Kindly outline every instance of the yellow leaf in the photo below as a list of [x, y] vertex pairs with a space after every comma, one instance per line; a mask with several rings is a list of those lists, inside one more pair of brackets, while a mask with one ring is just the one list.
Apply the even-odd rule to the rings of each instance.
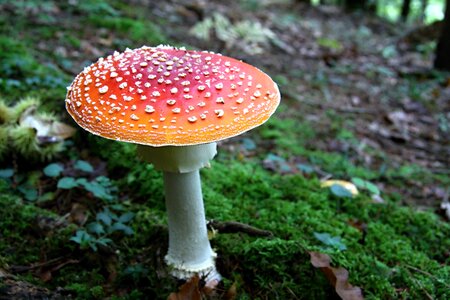
[[354, 196], [358, 195], [359, 193], [359, 192], [356, 186], [352, 183], [347, 181], [341, 180], [326, 180], [321, 183], [321, 187], [323, 188], [330, 187], [333, 185], [338, 185], [346, 189]]

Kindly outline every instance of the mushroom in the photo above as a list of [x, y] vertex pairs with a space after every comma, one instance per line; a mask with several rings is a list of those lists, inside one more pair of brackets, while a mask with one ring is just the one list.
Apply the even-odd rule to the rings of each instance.
[[258, 69], [243, 62], [211, 52], [187, 50], [168, 46], [144, 47], [110, 55], [85, 68], [67, 89], [66, 110], [83, 129], [105, 138], [137, 144], [137, 152], [139, 157], [164, 173], [164, 183], [169, 233], [169, 246], [165, 261], [171, 268], [171, 274], [180, 279], [187, 279], [196, 274], [207, 276], [207, 280], [220, 280], [220, 276], [215, 267], [216, 254], [212, 249], [208, 238], [199, 171], [202, 167], [207, 166], [216, 153], [217, 141], [238, 135], [262, 124], [273, 114], [280, 101], [280, 94], [277, 86], [270, 77]]

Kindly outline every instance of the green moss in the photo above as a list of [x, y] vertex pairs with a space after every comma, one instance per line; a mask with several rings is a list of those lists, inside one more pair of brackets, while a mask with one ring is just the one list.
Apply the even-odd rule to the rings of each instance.
[[88, 16], [88, 22], [97, 27], [101, 27], [116, 31], [122, 34], [127, 34], [127, 37], [134, 41], [139, 42], [145, 43], [149, 45], [157, 45], [162, 43], [166, 41], [166, 39], [159, 28], [154, 24], [148, 21], [142, 19], [140, 20], [136, 20], [132, 18], [121, 16], [97, 16]]
[[313, 125], [308, 122], [291, 119], [281, 119], [273, 116], [262, 128], [258, 129], [262, 138], [269, 140], [273, 140], [281, 151], [288, 151], [293, 154], [300, 154], [304, 152], [304, 147], [308, 142], [316, 137]]
[[14, 109], [10, 107], [7, 105], [5, 100], [4, 99], [0, 99], [0, 125], [11, 122], [15, 120], [16, 120], [16, 115]]
[[28, 49], [34, 49], [28, 47], [27, 43], [19, 39], [0, 35], [0, 61], [2, 61], [0, 68], [0, 82], [1, 94], [11, 99], [23, 98], [24, 94], [32, 90], [41, 89], [44, 91], [54, 89], [63, 90], [69, 81], [67, 76], [53, 66], [45, 65], [39, 63]]
[[[431, 212], [418, 212], [411, 208], [399, 207], [387, 198], [385, 204], [376, 204], [364, 195], [350, 199], [335, 198], [327, 189], [322, 189], [317, 178], [306, 178], [300, 175], [279, 175], [264, 170], [259, 159], [249, 159], [241, 162], [234, 159], [232, 155], [219, 151], [219, 155], [212, 163], [211, 168], [202, 170], [202, 183], [207, 217], [221, 221], [234, 220], [272, 231], [275, 237], [257, 239], [243, 235], [219, 234], [212, 242], [219, 254], [218, 265], [222, 273], [228, 280], [235, 281], [239, 289], [239, 299], [270, 298], [289, 299], [296, 295], [306, 295], [313, 300], [331, 297], [335, 294], [321, 272], [310, 265], [308, 251], [319, 251], [327, 253], [333, 258], [333, 264], [343, 266], [349, 270], [351, 283], [362, 288], [367, 299], [390, 299], [405, 298], [422, 299], [425, 292], [438, 298], [445, 298], [449, 270], [441, 266], [448, 263], [447, 250], [449, 246], [450, 227]], [[165, 222], [161, 174], [148, 165], [142, 164], [135, 157], [134, 147], [94, 138], [99, 150], [108, 147], [111, 151], [100, 156], [110, 161], [111, 171], [117, 173], [122, 191], [134, 196], [133, 201], [141, 204], [133, 228], [138, 234], [128, 242], [138, 247], [128, 250], [125, 256], [134, 257], [141, 255], [139, 248], [156, 243], [165, 243], [158, 239]], [[352, 165], [338, 155], [317, 152], [313, 154], [323, 159], [322, 163], [347, 175], [351, 174], [366, 178], [378, 178], [379, 174]], [[340, 237], [347, 250], [341, 251], [326, 245], [315, 238], [313, 233], [328, 233], [332, 236]], [[151, 276], [138, 271], [136, 286], [147, 280], [154, 281]], [[366, 225], [364, 231], [349, 224], [356, 221]], [[121, 280], [130, 281], [130, 273], [124, 272]]]
[[6, 155], [8, 151], [8, 130], [2, 126], [0, 126], [0, 162]]
[[[59, 217], [49, 211], [37, 208], [33, 205], [23, 203], [21, 199], [11, 192], [9, 186], [5, 181], [0, 179], [0, 206], [9, 208], [0, 210], [0, 236], [2, 236], [2, 243], [0, 243], [0, 256], [3, 264], [26, 265], [30, 263], [39, 261], [40, 251], [48, 248], [57, 243], [50, 238], [40, 237], [36, 229], [36, 223], [39, 217], [43, 218], [47, 217], [51, 219]], [[63, 239], [68, 238], [63, 233]], [[11, 250], [11, 245], [15, 246]]]
[[[352, 283], [361, 286], [369, 299], [381, 298], [392, 299], [400, 297], [400, 293], [394, 286], [409, 288], [416, 281], [424, 280], [421, 272], [411, 272], [411, 267], [434, 275], [442, 264], [448, 263], [445, 255], [449, 246], [446, 237], [450, 235], [450, 226], [437, 218], [434, 214], [423, 212], [419, 213], [410, 208], [399, 207], [392, 203], [382, 204], [375, 204], [363, 196], [352, 199], [339, 199], [334, 197], [326, 190], [320, 188], [318, 180], [314, 179], [310, 180], [297, 175], [283, 176], [270, 174], [251, 162], [239, 163], [233, 161], [221, 162], [216, 161], [210, 169], [202, 171], [207, 216], [220, 220], [237, 220], [274, 232], [276, 240], [258, 239], [256, 244], [252, 238], [219, 236], [214, 240], [224, 260], [239, 262], [239, 274], [259, 274], [258, 278], [250, 278], [242, 277], [246, 286], [250, 285], [265, 297], [273, 297], [277, 294], [289, 299], [289, 291], [305, 293], [306, 286], [302, 286], [301, 278], [308, 278], [308, 286], [317, 286], [326, 285], [309, 263], [306, 249], [329, 253], [333, 257], [335, 264], [349, 268]], [[445, 285], [441, 284], [448, 279], [448, 270], [440, 272], [441, 276], [422, 287], [417, 286], [408, 293], [415, 299], [423, 297], [425, 291], [435, 294], [437, 298], [446, 296]], [[325, 232], [341, 237], [348, 250], [342, 252], [326, 247], [313, 237], [313, 232]], [[359, 220], [367, 225], [366, 234], [348, 224], [353, 220]], [[318, 290], [314, 291], [309, 290], [312, 298], [316, 297], [323, 298]], [[298, 275], [308, 271], [308, 276]], [[290, 286], [293, 279], [296, 285]], [[276, 191], [269, 193], [268, 188]]]

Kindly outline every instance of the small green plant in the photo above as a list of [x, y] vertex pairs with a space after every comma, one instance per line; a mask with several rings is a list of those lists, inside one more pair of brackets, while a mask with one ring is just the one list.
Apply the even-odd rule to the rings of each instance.
[[102, 211], [98, 213], [97, 212], [95, 221], [89, 223], [82, 229], [77, 230], [74, 236], [70, 240], [80, 245], [81, 249], [91, 248], [93, 251], [97, 251], [99, 246], [108, 247], [112, 242], [111, 235], [117, 232], [123, 233], [127, 235], [132, 235], [134, 232], [132, 228], [127, 225], [134, 217], [134, 213], [130, 212], [126, 212], [120, 215], [112, 211], [107, 207]]
[[[114, 193], [118, 190], [107, 176], [98, 176], [91, 180], [83, 176], [77, 177], [67, 176], [63, 176], [65, 171], [64, 167], [58, 163], [53, 163], [46, 166], [43, 170], [44, 174], [49, 177], [60, 177], [57, 182], [57, 188], [62, 189], [69, 190], [77, 188], [82, 188], [91, 193], [94, 197], [111, 202], [115, 199]], [[82, 160], [76, 160], [73, 164], [72, 168], [80, 173], [89, 174], [93, 173], [94, 169], [90, 163]]]
[[336, 250], [343, 251], [347, 249], [346, 245], [342, 243], [341, 238], [336, 236], [334, 237], [332, 236], [328, 233], [322, 233], [314, 232], [314, 237], [325, 245], [332, 249], [332, 250]]
[[21, 194], [26, 200], [31, 201], [36, 201], [38, 198], [38, 191], [36, 187], [39, 175], [35, 172], [31, 172], [28, 174], [15, 174], [14, 169], [10, 168], [5, 169], [0, 169], [0, 180], [5, 181], [8, 185]]
[[134, 213], [125, 211], [123, 205], [117, 203], [115, 193], [117, 189], [108, 177], [104, 176], [98, 176], [91, 179], [86, 176], [63, 176], [66, 174], [80, 174], [91, 175], [95, 171], [93, 166], [89, 162], [82, 160], [76, 160], [72, 165], [65, 168], [61, 163], [51, 163], [44, 168], [43, 172], [46, 176], [54, 178], [59, 178], [57, 182], [57, 188], [64, 190], [78, 189], [81, 188], [91, 193], [94, 197], [107, 201], [103, 209], [95, 214], [95, 221], [89, 223], [82, 228], [78, 229], [70, 240], [80, 245], [81, 249], [91, 248], [93, 251], [97, 251], [99, 246], [108, 247], [112, 242], [111, 235], [118, 232], [121, 232], [126, 235], [131, 235], [135, 232], [127, 224], [134, 218]]
[[343, 50], [343, 45], [337, 40], [329, 38], [320, 38], [316, 41], [318, 45], [329, 50], [336, 51], [338, 52]]
[[371, 194], [374, 195], [380, 195], [380, 191], [378, 187], [374, 184], [370, 182], [357, 177], [355, 177], [350, 180], [358, 187], [358, 188], [366, 190]]

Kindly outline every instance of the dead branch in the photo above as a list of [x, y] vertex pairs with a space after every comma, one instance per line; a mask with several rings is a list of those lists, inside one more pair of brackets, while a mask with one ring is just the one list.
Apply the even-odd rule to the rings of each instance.
[[245, 233], [251, 236], [263, 236], [267, 237], [274, 236], [272, 232], [256, 228], [252, 226], [238, 222], [232, 221], [223, 222], [212, 220], [208, 221], [208, 228], [216, 231], [220, 233]]

